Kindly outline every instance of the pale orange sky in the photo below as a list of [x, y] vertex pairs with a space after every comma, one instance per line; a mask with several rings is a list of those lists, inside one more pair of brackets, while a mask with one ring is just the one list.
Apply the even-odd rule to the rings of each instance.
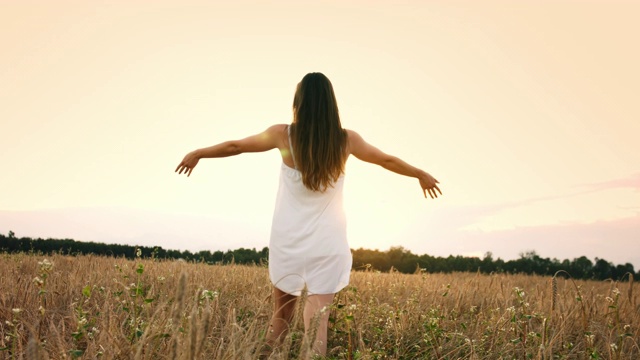
[[516, 258], [521, 251], [536, 250], [543, 257], [571, 258], [584, 255], [640, 266], [640, 111], [636, 102], [640, 95], [640, 52], [637, 46], [639, 3], [616, 1], [375, 1], [238, 1], [227, 4], [192, 0], [141, 2], [6, 1], [0, 5], [0, 131], [2, 142], [0, 157], [0, 232], [15, 231], [18, 236], [67, 237], [82, 240], [135, 243], [193, 250], [267, 246], [280, 160], [277, 152], [203, 161], [188, 180], [172, 173], [186, 151], [258, 132], [275, 123], [289, 123], [294, 86], [308, 71], [322, 71], [333, 81], [344, 126], [356, 130], [374, 145], [432, 173], [441, 181], [444, 196], [436, 201], [423, 199], [417, 182], [351, 159], [347, 165], [346, 202], [351, 247], [384, 248], [401, 244], [415, 253], [481, 255], [488, 250], [503, 258]]

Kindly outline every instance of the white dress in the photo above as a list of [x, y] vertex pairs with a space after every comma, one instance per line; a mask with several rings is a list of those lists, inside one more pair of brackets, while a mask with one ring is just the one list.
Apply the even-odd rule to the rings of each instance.
[[269, 275], [274, 286], [286, 293], [299, 296], [305, 287], [309, 294], [334, 294], [348, 285], [352, 262], [352, 257], [346, 235], [346, 221], [343, 206], [343, 194], [344, 174], [324, 192], [308, 190], [304, 185], [299, 171], [282, 163], [279, 186], [273, 219], [269, 248]]

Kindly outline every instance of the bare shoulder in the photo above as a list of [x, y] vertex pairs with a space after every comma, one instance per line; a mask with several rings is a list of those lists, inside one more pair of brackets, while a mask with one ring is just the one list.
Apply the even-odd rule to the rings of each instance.
[[356, 136], [360, 136], [360, 134], [359, 134], [353, 130], [349, 129], [345, 129], [343, 130], [347, 132], [347, 137]]
[[354, 149], [356, 149], [361, 146], [363, 140], [359, 133], [353, 130], [347, 129], [345, 127], [344, 131], [345, 130], [347, 134], [347, 146], [349, 150], [350, 153], [353, 153]]
[[265, 130], [264, 134], [271, 136], [275, 138], [280, 138], [282, 135], [287, 133], [287, 130], [288, 124], [276, 124], [271, 126]]
[[275, 140], [275, 146], [279, 148], [283, 148], [289, 145], [286, 141], [287, 137], [287, 130], [288, 124], [276, 124], [270, 126], [263, 134], [271, 139]]

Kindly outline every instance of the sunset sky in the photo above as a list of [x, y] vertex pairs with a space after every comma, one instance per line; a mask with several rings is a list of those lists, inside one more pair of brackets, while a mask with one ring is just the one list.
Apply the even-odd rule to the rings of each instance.
[[640, 54], [638, 45], [640, 2], [626, 1], [244, 1], [172, 1], [5, 1], [0, 6], [0, 234], [13, 230], [17, 236], [47, 237], [211, 251], [267, 246], [281, 160], [278, 151], [201, 162], [189, 179], [173, 172], [187, 151], [260, 132], [273, 124], [291, 122], [291, 104], [296, 84], [307, 72], [322, 71], [334, 83], [343, 125], [360, 133], [368, 142], [427, 171], [440, 180], [443, 197], [425, 200], [415, 179], [399, 176], [353, 158], [348, 161], [345, 196], [350, 246], [384, 250], [401, 245], [417, 254], [482, 256], [486, 251], [507, 260], [534, 249], [542, 257], [570, 259], [584, 255], [640, 267]]

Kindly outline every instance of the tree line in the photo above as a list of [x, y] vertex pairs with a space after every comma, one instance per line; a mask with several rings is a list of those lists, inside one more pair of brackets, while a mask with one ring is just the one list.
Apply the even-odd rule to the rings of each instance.
[[[388, 251], [373, 250], [361, 248], [352, 250], [354, 269], [386, 272], [394, 270], [404, 273], [426, 272], [431, 273], [469, 272], [492, 273], [518, 273], [544, 275], [553, 275], [562, 269], [576, 279], [612, 280], [640, 279], [640, 270], [636, 273], [633, 265], [629, 263], [616, 265], [604, 259], [596, 258], [594, 262], [584, 256], [568, 260], [553, 259], [540, 257], [535, 251], [523, 252], [518, 259], [505, 261], [487, 252], [483, 258], [458, 256], [436, 257], [427, 254], [417, 255], [402, 247], [391, 247]], [[70, 239], [48, 239], [23, 237], [17, 238], [13, 232], [9, 231], [8, 235], [0, 234], [0, 251], [10, 253], [22, 252], [49, 255], [55, 253], [70, 255], [86, 255], [90, 254], [131, 259], [138, 257], [160, 259], [181, 259], [185, 261], [212, 264], [249, 264], [266, 265], [268, 261], [268, 246], [260, 250], [241, 248], [233, 250], [211, 252], [207, 250], [196, 252], [163, 249], [159, 246], [153, 247], [78, 241]]]
[[94, 242], [76, 241], [72, 239], [46, 239], [38, 238], [34, 239], [27, 237], [17, 238], [11, 230], [7, 236], [0, 234], [0, 251], [11, 253], [40, 253], [46, 255], [57, 253], [68, 255], [87, 255], [92, 254], [97, 255], [131, 259], [138, 257], [146, 258], [182, 260], [192, 262], [202, 262], [212, 264], [227, 264], [231, 263], [246, 264], [257, 264], [266, 263], [268, 256], [268, 248], [264, 246], [262, 250], [240, 248], [235, 250], [211, 252], [207, 250], [196, 252], [164, 249], [158, 246], [153, 247], [116, 244], [109, 244]]

